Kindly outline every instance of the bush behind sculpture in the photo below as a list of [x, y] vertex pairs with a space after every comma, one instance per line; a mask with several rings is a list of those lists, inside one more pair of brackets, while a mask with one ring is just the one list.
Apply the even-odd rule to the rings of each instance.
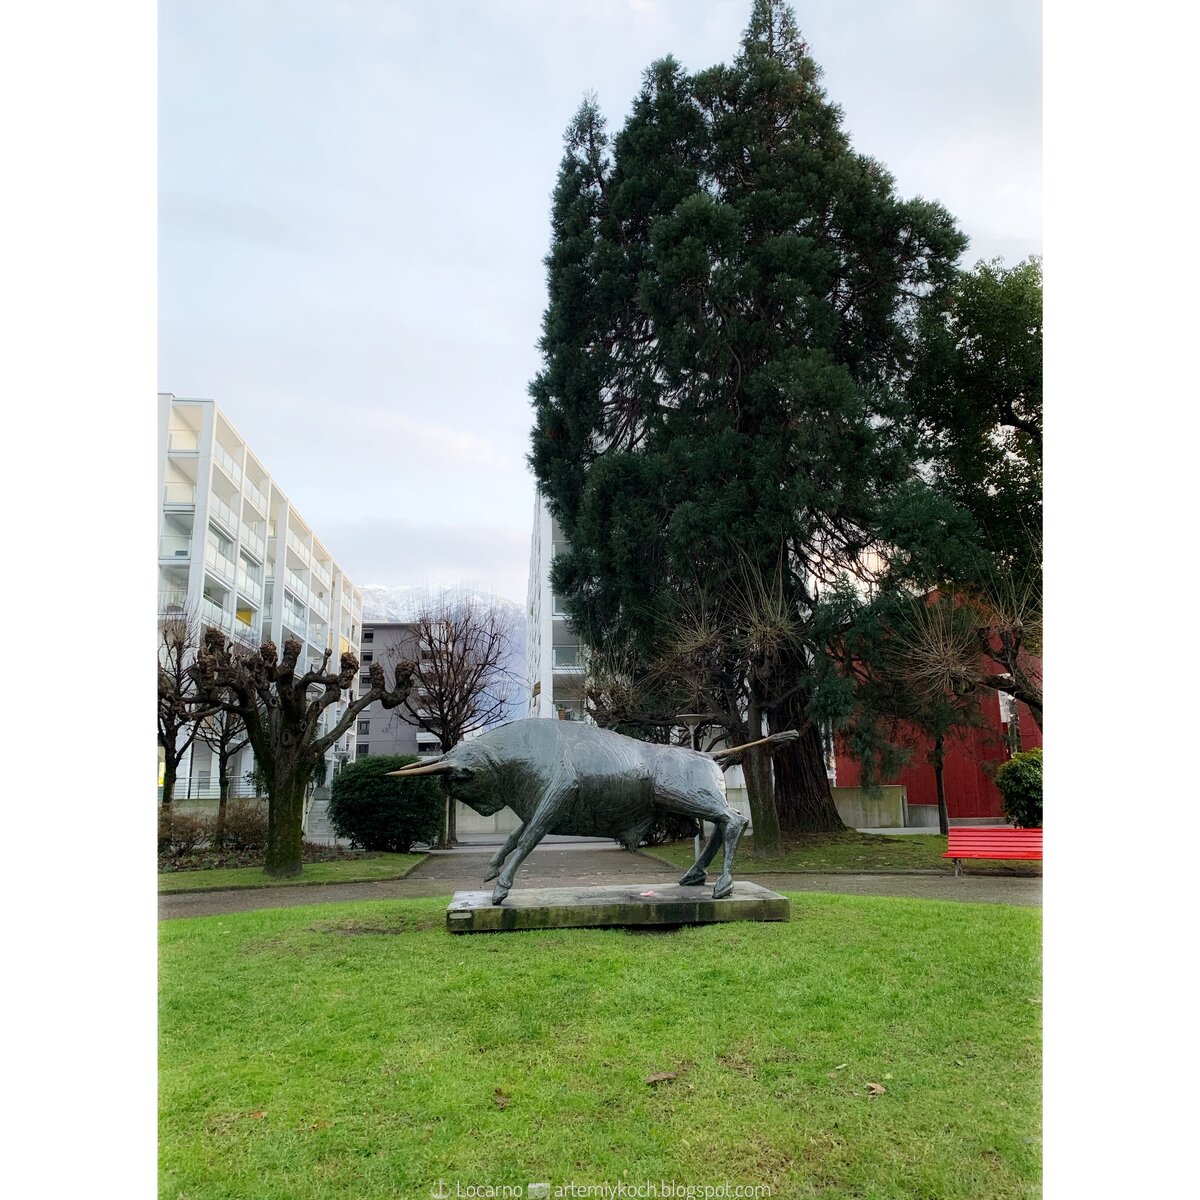
[[1003, 813], [1017, 828], [1042, 828], [1042, 804], [1043, 770], [1042, 749], [1036, 748], [1028, 751], [1018, 753], [998, 768], [995, 775], [995, 781], [1001, 793]]
[[389, 773], [418, 760], [415, 756], [371, 756], [343, 767], [333, 780], [327, 813], [331, 825], [338, 836], [350, 838], [357, 845], [369, 851], [407, 852], [415, 842], [430, 843], [440, 835], [446, 798], [445, 791], [436, 776], [404, 780], [389, 777]]

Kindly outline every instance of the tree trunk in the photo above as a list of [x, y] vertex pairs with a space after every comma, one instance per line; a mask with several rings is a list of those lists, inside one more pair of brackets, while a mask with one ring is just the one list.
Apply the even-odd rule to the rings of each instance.
[[[782, 856], [783, 849], [778, 816], [775, 803], [771, 761], [768, 747], [757, 747], [743, 753], [741, 763], [745, 778], [753, 828], [754, 858], [759, 859], [774, 859]], [[753, 741], [764, 736], [762, 715], [758, 700], [752, 696], [749, 706], [748, 727], [748, 740]]]
[[801, 728], [802, 732], [798, 741], [784, 744], [775, 755], [775, 796], [781, 829], [788, 833], [845, 832], [847, 828], [841, 819], [833, 799], [826, 768], [825, 753], [820, 731], [815, 722], [805, 727], [808, 718], [807, 707], [802, 697], [795, 697], [781, 705], [778, 716], [778, 731]]
[[294, 877], [301, 873], [302, 861], [303, 821], [305, 790], [309, 772], [293, 764], [288, 770], [277, 769], [269, 796], [268, 823], [268, 841], [264, 869], [267, 875], [274, 878]]
[[164, 761], [164, 777], [161, 807], [165, 810], [170, 810], [172, 803], [178, 768], [178, 760], [174, 760], [169, 752]]
[[933, 755], [933, 763], [935, 774], [936, 790], [939, 820], [939, 830], [942, 835], [948, 835], [948, 810], [946, 800], [944, 782], [944, 749], [945, 741], [944, 737], [939, 735], [935, 740]]
[[223, 838], [230, 788], [230, 780], [228, 776], [228, 761], [223, 759], [219, 767], [220, 776], [219, 783], [219, 803], [216, 826], [215, 839], [219, 844]]
[[445, 840], [448, 847], [457, 846], [457, 803], [453, 797], [448, 797]]

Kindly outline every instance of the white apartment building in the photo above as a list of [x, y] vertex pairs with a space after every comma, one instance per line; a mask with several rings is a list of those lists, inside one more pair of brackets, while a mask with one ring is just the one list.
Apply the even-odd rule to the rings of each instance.
[[529, 716], [585, 720], [583, 689], [585, 664], [580, 640], [569, 626], [561, 605], [551, 588], [550, 565], [555, 553], [567, 544], [539, 491], [535, 497], [527, 607], [527, 658], [530, 693]]
[[[211, 400], [159, 395], [159, 614], [191, 614], [200, 626], [213, 625], [251, 646], [271, 639], [281, 648], [286, 637], [297, 637], [303, 645], [302, 668], [319, 661], [328, 646], [335, 671], [344, 651], [359, 655], [363, 597], [219, 407]], [[198, 738], [180, 767], [176, 798], [216, 796], [218, 787], [216, 767], [209, 747]], [[331, 780], [336, 762], [355, 758], [354, 728], [329, 752], [327, 777]], [[347, 701], [340, 701], [324, 714], [323, 727], [331, 728], [345, 711]], [[248, 746], [232, 774], [236, 781], [254, 765]]]

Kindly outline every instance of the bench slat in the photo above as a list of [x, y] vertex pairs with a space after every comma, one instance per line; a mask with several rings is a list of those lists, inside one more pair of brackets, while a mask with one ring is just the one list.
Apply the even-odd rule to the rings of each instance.
[[967, 827], [956, 827], [949, 831], [948, 848], [943, 857], [948, 858], [978, 858], [1042, 860], [1042, 829], [979, 829]]

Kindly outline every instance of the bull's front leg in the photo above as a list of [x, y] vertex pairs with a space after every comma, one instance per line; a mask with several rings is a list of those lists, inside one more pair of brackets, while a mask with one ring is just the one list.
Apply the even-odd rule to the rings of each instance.
[[505, 860], [517, 845], [522, 829], [520, 825], [509, 834], [503, 846], [489, 859], [487, 872], [484, 877], [484, 882], [488, 882], [498, 875]]
[[557, 822], [561, 803], [569, 793], [563, 791], [545, 796], [530, 819], [518, 833], [516, 845], [499, 874], [492, 896], [492, 905], [501, 905], [508, 894], [519, 866]]

